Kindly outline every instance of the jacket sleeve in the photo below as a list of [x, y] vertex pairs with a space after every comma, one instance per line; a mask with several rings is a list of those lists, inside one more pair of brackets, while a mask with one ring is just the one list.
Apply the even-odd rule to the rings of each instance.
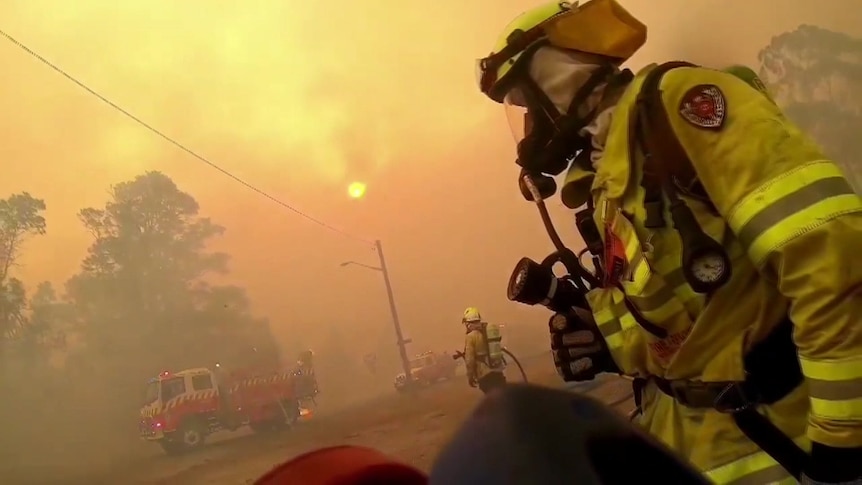
[[[787, 298], [802, 370], [808, 383], [811, 408], [807, 435], [814, 443], [843, 449], [862, 446], [862, 264], [858, 264], [862, 241], [862, 204], [837, 165], [825, 157], [819, 147], [795, 127], [766, 96], [730, 74], [699, 68], [681, 68], [668, 72], [662, 80], [662, 98], [674, 130], [692, 162], [702, 185], [761, 273], [776, 282], [778, 290]], [[724, 124], [718, 128], [703, 128], [682, 104], [710, 87], [715, 107], [723, 108]]]
[[476, 378], [477, 374], [477, 358], [476, 339], [475, 337], [476, 331], [471, 331], [466, 335], [465, 342], [465, 357], [464, 355], [465, 366], [468, 378]]

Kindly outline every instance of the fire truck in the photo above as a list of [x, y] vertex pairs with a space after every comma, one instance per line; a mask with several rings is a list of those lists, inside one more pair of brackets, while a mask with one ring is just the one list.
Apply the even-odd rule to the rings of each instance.
[[397, 375], [394, 382], [394, 386], [397, 391], [402, 392], [416, 386], [427, 387], [441, 380], [450, 380], [455, 377], [457, 364], [447, 352], [440, 353], [429, 351], [416, 355], [410, 362], [410, 379], [403, 372]]
[[310, 411], [300, 404], [317, 393], [316, 382], [307, 385], [307, 377], [297, 370], [291, 371], [249, 369], [225, 373], [217, 364], [215, 369], [197, 368], [175, 372], [165, 371], [149, 381], [146, 389], [144, 406], [140, 410], [139, 432], [142, 439], [156, 442], [169, 454], [177, 454], [201, 447], [209, 435], [222, 430], [232, 431], [248, 425], [254, 432], [262, 433], [287, 428], [310, 415]]

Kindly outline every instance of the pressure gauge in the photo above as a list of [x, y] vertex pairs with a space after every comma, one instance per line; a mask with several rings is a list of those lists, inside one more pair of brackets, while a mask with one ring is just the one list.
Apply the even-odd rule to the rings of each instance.
[[700, 254], [692, 257], [688, 263], [686, 270], [688, 281], [693, 290], [698, 293], [708, 293], [720, 287], [726, 283], [730, 276], [731, 266], [729, 259], [724, 251], [704, 251]]
[[682, 200], [677, 199], [672, 205], [670, 209], [675, 228], [680, 236], [682, 244], [682, 269], [687, 282], [694, 292], [701, 294], [708, 294], [723, 286], [730, 278], [732, 269], [730, 260], [724, 247], [704, 232], [691, 211]]
[[714, 253], [708, 253], [693, 261], [691, 271], [696, 280], [704, 284], [713, 285], [720, 281], [727, 271], [727, 264], [722, 254]]

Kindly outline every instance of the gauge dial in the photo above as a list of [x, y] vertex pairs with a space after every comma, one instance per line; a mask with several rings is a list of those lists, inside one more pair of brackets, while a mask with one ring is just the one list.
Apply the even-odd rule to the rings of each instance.
[[691, 264], [692, 275], [700, 282], [708, 284], [712, 284], [720, 281], [727, 271], [727, 265], [726, 260], [720, 253], [709, 253], [694, 260]]

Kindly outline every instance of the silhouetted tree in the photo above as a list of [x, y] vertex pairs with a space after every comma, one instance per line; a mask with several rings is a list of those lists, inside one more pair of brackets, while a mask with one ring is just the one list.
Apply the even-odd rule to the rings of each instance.
[[[0, 394], [4, 395], [0, 403], [0, 426], [4, 431], [0, 436], [0, 448], [6, 452], [17, 451], [23, 441], [34, 432], [32, 422], [41, 422], [45, 413], [34, 412], [34, 407], [41, 403], [49, 403], [50, 395], [54, 384], [60, 381], [59, 375], [49, 362], [49, 350], [63, 343], [61, 335], [57, 330], [56, 319], [45, 311], [54, 294], [48, 295], [50, 284], [44, 283], [37, 288], [32, 299], [28, 302], [24, 284], [12, 275], [27, 240], [31, 237], [46, 234], [46, 222], [43, 214], [46, 208], [45, 202], [25, 192], [0, 200]], [[15, 458], [4, 458], [0, 460], [8, 462]]]
[[17, 261], [24, 243], [29, 237], [46, 234], [46, 222], [42, 214], [46, 208], [44, 201], [33, 197], [27, 191], [0, 200], [0, 339], [15, 339], [27, 324], [25, 312], [27, 305], [26, 292], [22, 282], [11, 276], [11, 271]]
[[823, 146], [827, 154], [842, 164], [849, 178], [858, 191], [862, 186], [862, 143], [862, 92], [858, 89], [862, 82], [862, 39], [810, 25], [802, 25], [795, 30], [778, 35], [759, 53], [760, 75], [769, 86], [778, 103], [782, 105], [787, 115], [819, 143]]
[[27, 324], [24, 328], [21, 337], [21, 345], [26, 355], [33, 356], [44, 350], [64, 348], [66, 343], [66, 331], [73, 322], [74, 316], [73, 309], [70, 304], [59, 299], [51, 282], [45, 281], [38, 285], [29, 301], [29, 316]]
[[119, 380], [139, 386], [145, 378], [162, 370], [212, 365], [215, 361], [277, 359], [277, 352], [266, 322], [252, 318], [245, 292], [239, 287], [213, 287], [202, 279], [211, 274], [226, 272], [228, 257], [222, 253], [207, 252], [206, 247], [211, 239], [223, 233], [224, 228], [199, 215], [199, 206], [192, 196], [180, 190], [170, 178], [158, 172], [149, 172], [130, 181], [113, 186], [109, 202], [101, 209], [87, 208], [80, 211], [79, 217], [94, 239], [82, 264], [82, 271], [67, 283], [67, 294], [74, 301], [78, 315], [84, 326], [87, 356], [109, 364]]

